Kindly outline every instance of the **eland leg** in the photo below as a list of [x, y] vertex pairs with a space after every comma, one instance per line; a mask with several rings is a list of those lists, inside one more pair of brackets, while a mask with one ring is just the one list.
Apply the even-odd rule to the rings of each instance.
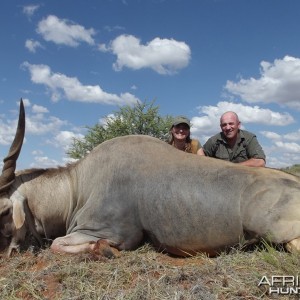
[[53, 252], [59, 253], [72, 254], [87, 253], [91, 253], [111, 258], [111, 257], [118, 256], [118, 251], [112, 247], [116, 247], [115, 243], [106, 239], [100, 239], [97, 237], [92, 236], [77, 232], [75, 232], [62, 237], [60, 237], [55, 239], [50, 247]]
[[95, 243], [97, 242], [98, 238], [77, 232], [75, 232], [65, 236], [57, 238], [53, 241], [51, 247], [50, 247], [53, 252], [74, 254], [88, 252], [92, 251]]

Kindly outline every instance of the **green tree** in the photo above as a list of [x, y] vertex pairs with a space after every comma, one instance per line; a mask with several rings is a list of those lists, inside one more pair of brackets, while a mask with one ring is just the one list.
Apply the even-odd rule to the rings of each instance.
[[72, 145], [67, 153], [71, 158], [78, 159], [83, 157], [97, 145], [105, 141], [119, 136], [130, 135], [135, 135], [139, 134], [153, 136], [165, 141], [168, 139], [170, 126], [171, 126], [173, 117], [169, 116], [163, 117], [159, 115], [159, 107], [154, 105], [154, 101], [149, 103], [145, 102], [138, 102], [133, 106], [126, 106], [120, 107], [118, 111], [115, 111], [113, 117], [109, 116], [106, 116], [104, 125], [97, 124], [92, 127], [85, 127], [89, 130], [83, 139], [74, 139]]

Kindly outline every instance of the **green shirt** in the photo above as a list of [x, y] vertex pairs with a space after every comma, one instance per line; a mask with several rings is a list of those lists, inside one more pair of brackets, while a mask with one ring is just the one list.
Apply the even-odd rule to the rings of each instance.
[[245, 161], [251, 158], [266, 159], [264, 152], [258, 141], [256, 136], [250, 132], [242, 130], [240, 130], [238, 134], [237, 141], [234, 147], [230, 148], [222, 132], [215, 135], [207, 140], [203, 147], [206, 156], [214, 157], [220, 159], [237, 163]]

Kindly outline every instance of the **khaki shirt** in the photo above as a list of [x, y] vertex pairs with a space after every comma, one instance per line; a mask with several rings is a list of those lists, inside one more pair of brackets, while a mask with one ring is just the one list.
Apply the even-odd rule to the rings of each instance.
[[197, 151], [202, 147], [199, 141], [195, 139], [192, 139], [191, 144], [191, 153], [196, 154], [197, 154]]
[[266, 159], [264, 152], [257, 139], [255, 135], [248, 131], [240, 130], [238, 136], [235, 146], [231, 149], [227, 143], [225, 138], [222, 132], [215, 135], [207, 140], [203, 147], [206, 156], [214, 157], [220, 159], [237, 163], [245, 161], [251, 158]]

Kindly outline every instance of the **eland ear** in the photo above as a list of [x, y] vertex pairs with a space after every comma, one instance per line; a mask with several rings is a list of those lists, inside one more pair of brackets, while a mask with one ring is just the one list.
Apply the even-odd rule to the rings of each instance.
[[22, 200], [16, 200], [14, 201], [13, 202], [13, 221], [15, 225], [16, 229], [20, 229], [24, 224], [25, 222], [25, 218], [24, 201]]

